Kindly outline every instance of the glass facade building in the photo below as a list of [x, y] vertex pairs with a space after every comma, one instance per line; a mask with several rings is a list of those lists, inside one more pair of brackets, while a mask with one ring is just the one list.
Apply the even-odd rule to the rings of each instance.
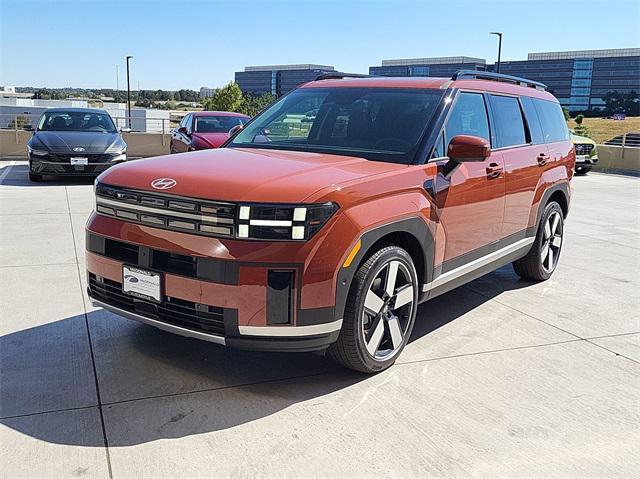
[[[616, 49], [529, 53], [527, 60], [501, 62], [500, 73], [523, 77], [544, 83], [559, 100], [562, 105], [572, 111], [584, 111], [592, 109], [603, 109], [605, 105], [604, 97], [609, 92], [627, 94], [634, 91], [640, 95], [640, 47], [639, 48]], [[381, 66], [373, 66], [369, 68], [370, 75], [393, 76], [418, 76], [449, 77], [458, 70], [462, 69], [494, 71], [496, 65], [487, 65], [483, 59], [467, 57], [440, 57], [436, 58], [394, 60], [384, 60]]]
[[373, 76], [420, 76], [443, 77], [449, 77], [458, 71], [463, 69], [484, 71], [486, 68], [485, 60], [477, 58], [467, 57], [459, 56], [461, 57], [444, 57], [405, 59], [391, 60], [383, 60], [381, 66], [373, 66], [369, 68], [369, 74]]
[[315, 80], [318, 76], [324, 73], [337, 73], [334, 67], [330, 66], [310, 64], [299, 64], [297, 65], [287, 65], [255, 66], [245, 67], [244, 71], [235, 73], [235, 81], [243, 92], [258, 95], [269, 93], [277, 97], [285, 94], [294, 89], [300, 84]]

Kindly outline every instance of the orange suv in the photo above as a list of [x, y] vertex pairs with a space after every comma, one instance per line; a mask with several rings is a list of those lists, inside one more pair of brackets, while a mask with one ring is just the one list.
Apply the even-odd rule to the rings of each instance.
[[344, 366], [367, 373], [381, 371], [393, 364], [410, 338], [418, 304], [510, 263], [522, 278], [546, 281], [556, 268], [563, 243], [563, 224], [568, 212], [575, 155], [559, 102], [541, 84], [521, 78], [482, 72], [460, 71], [451, 78], [349, 78], [321, 77], [281, 98], [233, 134], [221, 149], [173, 155], [114, 166], [95, 180], [96, 207], [87, 224], [88, 292], [95, 304], [112, 312], [178, 334], [238, 348], [274, 351], [323, 351]]

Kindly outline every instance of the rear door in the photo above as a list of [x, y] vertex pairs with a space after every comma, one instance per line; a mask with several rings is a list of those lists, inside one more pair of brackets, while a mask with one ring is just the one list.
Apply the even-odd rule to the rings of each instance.
[[[442, 273], [458, 267], [488, 253], [487, 245], [497, 241], [501, 237], [504, 202], [504, 180], [502, 156], [500, 152], [492, 152], [489, 158], [482, 162], [469, 162], [460, 164], [448, 175], [439, 175], [436, 197], [439, 221], [446, 239], [442, 260]], [[486, 94], [473, 92], [460, 92], [457, 96], [445, 124], [441, 139], [440, 151], [444, 153], [448, 144], [454, 136], [463, 134], [477, 136], [492, 141], [486, 103]], [[441, 160], [442, 167], [448, 160]]]
[[532, 204], [541, 173], [550, 159], [547, 147], [543, 142], [541, 127], [534, 108], [529, 99], [524, 97], [490, 94], [489, 98], [496, 139], [496, 150], [503, 155], [505, 171], [505, 205], [501, 236], [507, 242], [516, 241], [534, 233], [527, 230]]

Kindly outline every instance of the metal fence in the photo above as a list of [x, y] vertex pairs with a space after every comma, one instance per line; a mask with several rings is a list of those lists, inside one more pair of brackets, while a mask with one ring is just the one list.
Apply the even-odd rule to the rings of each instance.
[[[169, 118], [155, 118], [143, 116], [112, 116], [113, 121], [119, 130], [124, 131], [152, 133], [165, 134], [170, 133], [171, 129], [177, 126], [177, 122]], [[31, 131], [36, 127], [42, 113], [40, 112], [24, 112], [22, 113], [0, 114], [0, 129], [6, 130], [25, 131]]]

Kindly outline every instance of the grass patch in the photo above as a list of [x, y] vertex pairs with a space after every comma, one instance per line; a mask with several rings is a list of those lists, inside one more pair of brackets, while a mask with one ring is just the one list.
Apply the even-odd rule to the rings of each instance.
[[[628, 117], [624, 120], [617, 120], [598, 118], [584, 118], [582, 124], [588, 128], [590, 137], [599, 144], [616, 136], [632, 132], [640, 132], [640, 117]], [[570, 129], [574, 129], [577, 125], [572, 118], [568, 123]]]

